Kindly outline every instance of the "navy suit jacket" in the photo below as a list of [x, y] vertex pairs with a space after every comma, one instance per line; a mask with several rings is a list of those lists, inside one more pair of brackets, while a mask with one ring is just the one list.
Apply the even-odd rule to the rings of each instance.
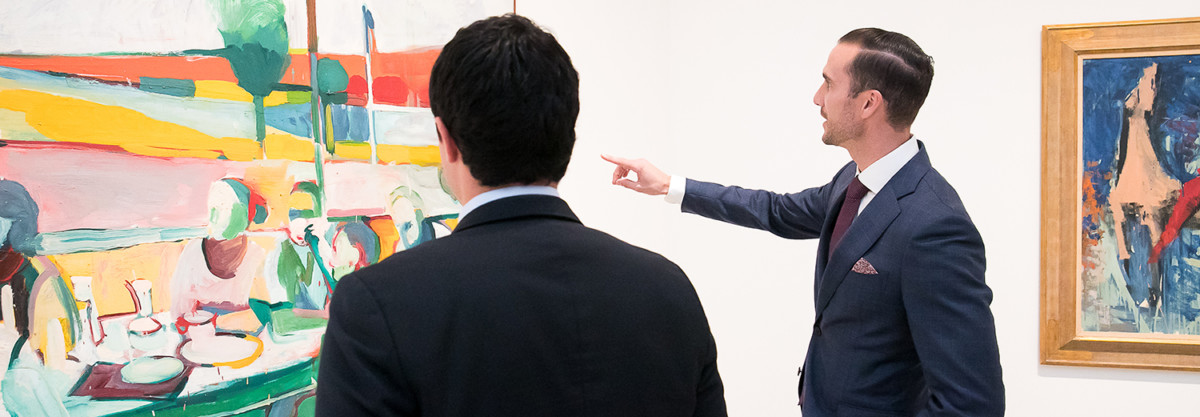
[[697, 294], [683, 271], [663, 257], [582, 225], [563, 200], [551, 196], [528, 195], [505, 198], [484, 204], [464, 217], [451, 235], [425, 243], [344, 277], [337, 286], [321, 354], [316, 405], [319, 416], [726, 416], [723, 388], [716, 366], [716, 348]]
[[918, 153], [880, 190], [852, 223], [839, 247], [829, 256], [829, 241], [845, 192], [857, 171], [853, 161], [841, 169], [828, 184], [796, 193], [780, 194], [688, 180], [682, 210], [794, 239], [819, 238], [815, 277], [815, 319], [801, 380], [805, 416], [999, 416], [1004, 414], [1004, 391], [993, 317], [990, 308], [992, 293], [986, 284], [984, 243], [953, 188], [931, 166], [923, 143]]

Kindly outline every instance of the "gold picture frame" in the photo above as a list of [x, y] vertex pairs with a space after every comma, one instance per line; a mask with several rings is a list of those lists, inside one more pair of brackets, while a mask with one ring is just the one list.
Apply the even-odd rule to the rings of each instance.
[[[1041, 308], [1040, 359], [1042, 364], [1200, 371], [1200, 335], [1159, 334], [1154, 332], [1122, 332], [1085, 330], [1083, 325], [1084, 267], [1085, 249], [1097, 246], [1086, 246], [1084, 207], [1088, 198], [1085, 194], [1084, 136], [1083, 107], [1085, 103], [1083, 77], [1084, 60], [1127, 57], [1157, 57], [1175, 55], [1200, 55], [1200, 18], [1047, 26], [1043, 28], [1042, 162], [1041, 227]], [[1126, 142], [1120, 142], [1117, 146], [1123, 159]], [[1137, 311], [1142, 304], [1132, 304], [1128, 309]], [[1128, 230], [1109, 227], [1107, 233], [1114, 236], [1113, 230]], [[1159, 300], [1164, 291], [1159, 286]], [[1152, 283], [1148, 293], [1154, 294]]]

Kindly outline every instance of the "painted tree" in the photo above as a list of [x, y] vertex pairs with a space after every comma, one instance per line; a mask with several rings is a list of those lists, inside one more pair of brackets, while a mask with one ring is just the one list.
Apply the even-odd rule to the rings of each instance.
[[285, 8], [281, 0], [211, 0], [218, 19], [218, 28], [226, 45], [218, 54], [227, 59], [240, 87], [252, 95], [255, 109], [257, 140], [261, 143], [265, 138], [266, 128], [264, 102], [265, 97], [272, 93], [290, 64], [288, 34], [284, 16]]
[[321, 58], [318, 62], [317, 79], [318, 77], [317, 87], [320, 94], [325, 123], [323, 130], [324, 143], [327, 151], [332, 154], [335, 150], [335, 140], [332, 127], [332, 105], [339, 104], [345, 104], [348, 100], [348, 94], [344, 91], [348, 88], [349, 76], [344, 67], [339, 61], [328, 58]]

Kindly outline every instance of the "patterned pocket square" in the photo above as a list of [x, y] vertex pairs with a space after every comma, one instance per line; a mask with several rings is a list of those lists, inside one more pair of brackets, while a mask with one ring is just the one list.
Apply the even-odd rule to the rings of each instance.
[[878, 275], [879, 273], [873, 266], [873, 265], [864, 258], [860, 258], [852, 267], [852, 271], [856, 273], [868, 275]]

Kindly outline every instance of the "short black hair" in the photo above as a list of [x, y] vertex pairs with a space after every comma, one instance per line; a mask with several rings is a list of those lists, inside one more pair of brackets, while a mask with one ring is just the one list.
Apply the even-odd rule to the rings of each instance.
[[481, 185], [493, 187], [511, 184], [528, 184], [548, 180], [556, 183], [565, 175], [575, 140], [575, 125], [579, 110], [578, 75], [568, 55], [554, 37], [525, 17], [507, 14], [477, 21], [459, 30], [451, 41], [444, 46], [432, 69], [429, 94], [432, 113], [441, 119], [449, 133], [456, 141], [464, 163]]
[[888, 105], [888, 121], [893, 127], [902, 128], [911, 126], [928, 94], [934, 73], [932, 57], [928, 55], [910, 38], [902, 34], [875, 28], [860, 28], [849, 32], [840, 39], [839, 43], [853, 44], [862, 48], [849, 66], [849, 72], [853, 80], [852, 93], [856, 95], [867, 90], [878, 90]]

